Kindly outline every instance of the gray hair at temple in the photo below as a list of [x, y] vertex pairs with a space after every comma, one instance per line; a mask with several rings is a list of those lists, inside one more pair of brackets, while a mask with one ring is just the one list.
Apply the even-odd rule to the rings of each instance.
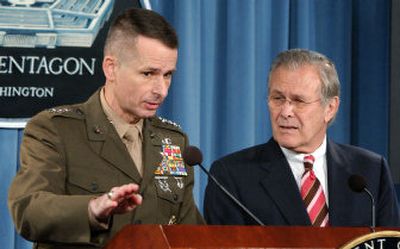
[[106, 38], [104, 49], [104, 54], [106, 55], [111, 54], [123, 56], [126, 52], [126, 49], [131, 48], [135, 45], [135, 40], [139, 35], [158, 40], [168, 47], [174, 49], [178, 49], [178, 38], [175, 30], [166, 20], [166, 19], [159, 14], [153, 11], [139, 8], [132, 8], [125, 11], [115, 19], [115, 20], [111, 25]]
[[[321, 101], [323, 105], [326, 105], [330, 99], [336, 96], [340, 97], [340, 84], [337, 72], [334, 63], [324, 55], [314, 51], [303, 49], [291, 49], [280, 53], [274, 60], [271, 66], [268, 78], [269, 83], [270, 81], [272, 72], [280, 67], [284, 67], [290, 70], [293, 70], [305, 65], [312, 65], [317, 68], [319, 73], [319, 77], [321, 81]], [[268, 87], [268, 92], [270, 90]]]

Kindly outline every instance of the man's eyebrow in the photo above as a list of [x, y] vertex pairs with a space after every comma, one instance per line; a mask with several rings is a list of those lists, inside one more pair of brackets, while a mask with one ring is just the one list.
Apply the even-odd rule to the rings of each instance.
[[277, 94], [282, 94], [282, 92], [278, 90], [274, 89], [270, 90], [270, 93]]
[[153, 72], [160, 71], [160, 69], [152, 67], [145, 67], [141, 69], [144, 71], [152, 71]]
[[275, 90], [271, 90], [270, 94], [282, 95], [283, 96], [287, 98], [289, 98], [293, 100], [296, 99], [300, 100], [304, 100], [305, 98], [305, 96], [303, 95], [297, 94], [293, 94], [289, 96], [285, 96], [281, 91], [274, 89]]
[[[157, 72], [161, 72], [161, 69], [152, 67], [146, 67], [142, 69], [142, 71], [146, 71]], [[170, 70], [168, 70], [167, 73], [172, 73], [176, 72], [176, 68]]]

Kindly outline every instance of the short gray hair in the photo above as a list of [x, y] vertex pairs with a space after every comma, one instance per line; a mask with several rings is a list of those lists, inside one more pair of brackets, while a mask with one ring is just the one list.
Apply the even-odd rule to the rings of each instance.
[[[271, 75], [278, 67], [284, 67], [293, 70], [305, 65], [312, 65], [316, 67], [319, 73], [319, 77], [321, 81], [321, 101], [325, 106], [329, 100], [336, 96], [340, 97], [340, 84], [337, 72], [334, 63], [324, 55], [314, 51], [303, 49], [291, 49], [282, 52], [275, 58], [271, 66], [269, 73], [268, 80], [270, 85]], [[268, 90], [269, 93], [269, 87]]]

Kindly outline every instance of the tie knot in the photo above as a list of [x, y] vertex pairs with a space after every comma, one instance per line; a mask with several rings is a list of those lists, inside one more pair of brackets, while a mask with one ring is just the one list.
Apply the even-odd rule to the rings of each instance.
[[313, 165], [315, 160], [313, 156], [311, 155], [306, 155], [304, 158], [304, 166], [306, 171], [311, 170], [312, 170]]
[[136, 126], [133, 126], [129, 127], [127, 131], [125, 133], [123, 137], [127, 140], [127, 141], [132, 142], [138, 139], [139, 137], [139, 131]]

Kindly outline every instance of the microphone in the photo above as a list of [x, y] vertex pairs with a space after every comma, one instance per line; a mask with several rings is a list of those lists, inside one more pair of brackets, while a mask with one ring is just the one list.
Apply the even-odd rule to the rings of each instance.
[[351, 175], [348, 180], [348, 184], [351, 190], [353, 190], [355, 192], [359, 193], [363, 192], [363, 191], [367, 193], [370, 199], [371, 203], [371, 217], [372, 223], [371, 228], [374, 233], [375, 231], [376, 222], [375, 213], [375, 203], [374, 198], [371, 192], [367, 189], [366, 184], [365, 178], [359, 175]]
[[255, 221], [259, 224], [259, 225], [264, 226], [263, 222], [262, 222], [247, 208], [232, 194], [205, 168], [204, 168], [202, 164], [203, 158], [202, 153], [199, 148], [198, 148], [194, 146], [189, 146], [183, 151], [182, 156], [186, 164], [190, 165], [188, 166], [193, 166], [197, 165], [201, 168], [203, 172], [207, 174], [208, 176], [218, 187], [221, 190], [233, 201], [241, 208]]

